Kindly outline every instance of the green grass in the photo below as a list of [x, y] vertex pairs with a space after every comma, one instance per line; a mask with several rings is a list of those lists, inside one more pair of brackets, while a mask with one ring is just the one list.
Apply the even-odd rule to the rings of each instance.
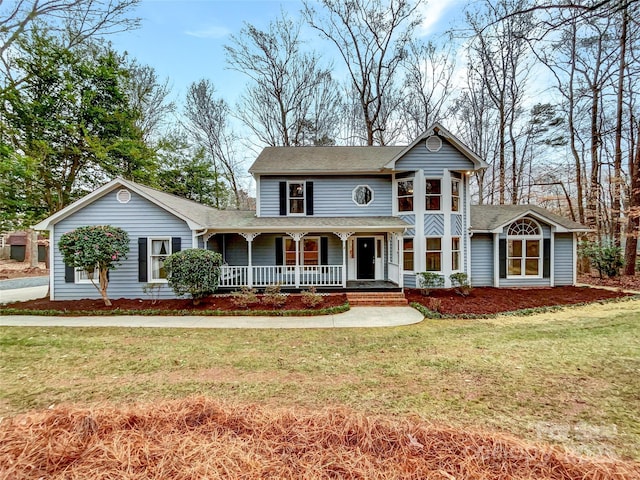
[[610, 454], [640, 460], [640, 301], [586, 307], [540, 315], [479, 320], [428, 319], [414, 326], [374, 329], [244, 330], [0, 327], [0, 415], [5, 416], [62, 402], [91, 403], [107, 400], [117, 402], [146, 401], [202, 394], [218, 398], [315, 408], [338, 403], [366, 412], [419, 416], [436, 422], [504, 430], [528, 439], [551, 441], [586, 454]]

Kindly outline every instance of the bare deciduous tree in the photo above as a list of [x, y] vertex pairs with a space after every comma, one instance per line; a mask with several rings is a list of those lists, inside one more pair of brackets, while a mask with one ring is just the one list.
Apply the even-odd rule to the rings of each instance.
[[351, 82], [357, 94], [365, 131], [363, 132], [366, 145], [385, 144], [391, 136], [386, 130], [393, 126], [386, 123], [392, 116], [398, 97], [392, 93], [397, 86], [401, 63], [406, 54], [406, 48], [420, 20], [417, 14], [417, 7], [419, 3], [408, 0], [354, 0], [347, 2], [339, 0], [321, 0], [322, 10], [318, 12], [309, 0], [304, 0], [304, 14], [309, 24], [325, 38], [335, 45], [348, 71]]

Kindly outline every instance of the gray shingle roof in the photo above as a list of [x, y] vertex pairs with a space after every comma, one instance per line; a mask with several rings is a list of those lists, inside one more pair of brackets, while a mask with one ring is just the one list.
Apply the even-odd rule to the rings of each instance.
[[577, 222], [575, 222], [565, 217], [554, 214], [543, 208], [533, 205], [475, 205], [471, 207], [471, 231], [482, 232], [492, 231], [509, 223], [525, 214], [530, 213], [542, 219], [559, 226], [569, 231], [589, 231], [589, 228]]
[[268, 147], [263, 150], [248, 171], [253, 174], [286, 174], [322, 173], [331, 174], [347, 172], [360, 173], [368, 172], [372, 173], [381, 172], [386, 164], [407, 147], [399, 146], [383, 146], [341, 147], [336, 146], [332, 147]]

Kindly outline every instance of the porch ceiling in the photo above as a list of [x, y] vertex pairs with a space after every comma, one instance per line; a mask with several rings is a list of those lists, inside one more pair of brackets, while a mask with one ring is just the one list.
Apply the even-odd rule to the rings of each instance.
[[384, 231], [389, 232], [403, 232], [409, 225], [400, 218], [388, 216], [360, 217], [317, 217], [313, 216], [301, 217], [255, 217], [252, 212], [235, 212], [237, 215], [231, 215], [219, 222], [208, 227], [211, 231], [222, 232], [259, 232], [263, 233], [289, 231], [315, 231], [320, 232], [347, 231], [370, 232]]

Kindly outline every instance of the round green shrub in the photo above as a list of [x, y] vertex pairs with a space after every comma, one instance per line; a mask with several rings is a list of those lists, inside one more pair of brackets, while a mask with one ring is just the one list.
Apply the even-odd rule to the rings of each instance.
[[164, 266], [167, 272], [168, 285], [174, 292], [178, 296], [189, 294], [196, 305], [202, 298], [215, 293], [219, 285], [220, 269], [222, 258], [220, 254], [202, 249], [188, 249], [170, 255], [164, 262]]

